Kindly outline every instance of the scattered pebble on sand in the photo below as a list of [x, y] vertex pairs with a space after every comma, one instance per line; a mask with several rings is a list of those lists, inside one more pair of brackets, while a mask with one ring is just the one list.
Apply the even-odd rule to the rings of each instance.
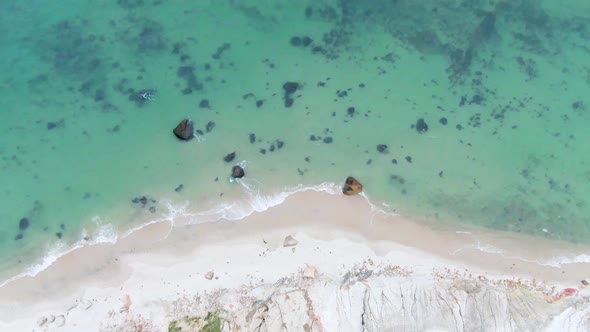
[[296, 246], [298, 243], [298, 241], [290, 235], [284, 239], [283, 246], [285, 247]]

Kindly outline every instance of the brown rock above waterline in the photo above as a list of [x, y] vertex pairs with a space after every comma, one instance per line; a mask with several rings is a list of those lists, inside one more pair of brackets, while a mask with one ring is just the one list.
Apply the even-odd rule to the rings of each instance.
[[179, 123], [173, 131], [173, 132], [177, 138], [184, 140], [190, 140], [193, 136], [193, 132], [194, 132], [192, 124], [188, 119], [184, 119]]
[[362, 192], [362, 184], [355, 179], [354, 177], [350, 176], [346, 179], [344, 186], [343, 187], [343, 194], [348, 195], [353, 195]]
[[235, 165], [232, 169], [232, 175], [230, 175], [234, 178], [242, 178], [245, 174], [245, 173], [242, 167], [238, 165]]

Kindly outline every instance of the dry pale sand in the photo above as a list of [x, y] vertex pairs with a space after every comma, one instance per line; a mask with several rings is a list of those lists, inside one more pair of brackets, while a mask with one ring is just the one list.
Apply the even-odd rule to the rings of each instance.
[[[237, 314], [246, 303], [257, 303], [255, 297], [271, 299], [274, 293], [263, 295], [255, 292], [288, 280], [296, 285], [303, 270], [310, 279], [323, 283], [327, 289], [338, 279], [339, 291], [347, 290], [350, 271], [372, 267], [371, 273], [384, 279], [380, 283], [406, 282], [432, 284], [441, 278], [481, 280], [513, 280], [544, 296], [554, 285], [553, 294], [566, 287], [576, 288], [577, 303], [588, 298], [587, 289], [580, 288], [580, 281], [590, 276], [590, 264], [582, 263], [552, 267], [538, 264], [567, 253], [580, 252], [583, 248], [559, 243], [464, 227], [460, 229], [433, 229], [373, 208], [364, 196], [345, 196], [305, 190], [288, 197], [284, 203], [262, 212], [257, 212], [242, 220], [171, 227], [167, 222], [150, 225], [113, 244], [102, 244], [78, 249], [64, 256], [48, 268], [35, 276], [18, 279], [0, 289], [0, 331], [166, 331], [169, 321], [201, 312], [204, 307]], [[343, 326], [342, 309], [333, 308], [316, 292], [313, 326], [307, 325], [308, 330], [345, 331], [359, 328], [353, 319]], [[297, 240], [297, 245], [285, 247], [283, 242], [290, 235]], [[242, 295], [221, 299], [220, 294], [234, 294]], [[206, 278], [208, 272], [214, 272], [211, 281]], [[366, 327], [364, 317], [357, 322]], [[363, 282], [367, 285], [373, 282], [365, 278]], [[265, 330], [274, 330], [269, 324]]]

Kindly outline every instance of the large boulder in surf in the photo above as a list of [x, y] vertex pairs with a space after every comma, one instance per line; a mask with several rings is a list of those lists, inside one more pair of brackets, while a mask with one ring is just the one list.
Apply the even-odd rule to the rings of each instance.
[[236, 165], [232, 168], [232, 172], [231, 176], [234, 178], [242, 178], [245, 174], [245, 173], [242, 167], [238, 165]]
[[192, 123], [187, 119], [184, 119], [179, 123], [173, 131], [176, 137], [182, 140], [190, 140], [193, 136], [194, 131]]
[[362, 184], [355, 179], [354, 177], [350, 176], [346, 179], [346, 180], [342, 190], [344, 195], [353, 195], [362, 192]]

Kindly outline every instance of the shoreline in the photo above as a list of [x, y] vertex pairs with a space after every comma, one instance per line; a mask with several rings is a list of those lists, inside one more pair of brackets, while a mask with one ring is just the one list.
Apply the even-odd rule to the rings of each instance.
[[[262, 213], [282, 204], [294, 195], [308, 192], [325, 193], [336, 196], [341, 195], [339, 186], [333, 183], [326, 182], [316, 185], [308, 186], [298, 185], [285, 190], [269, 194], [260, 194], [251, 182], [241, 180], [237, 182], [245, 191], [233, 195], [230, 203], [213, 203], [205, 209], [197, 212], [187, 211], [191, 200], [186, 200], [175, 205], [163, 195], [160, 203], [167, 207], [168, 211], [154, 219], [154, 215], [142, 214], [139, 209], [138, 220], [131, 227], [117, 232], [112, 224], [100, 224], [92, 237], [79, 240], [67, 247], [51, 248], [50, 254], [31, 264], [24, 271], [4, 280], [0, 284], [0, 289], [19, 279], [33, 277], [47, 269], [64, 257], [77, 251], [104, 245], [115, 245], [147, 227], [159, 224], [174, 224], [166, 233], [172, 232], [175, 227], [197, 226], [206, 223], [232, 221], [239, 222], [256, 213]], [[530, 248], [534, 252], [547, 254], [542, 259], [516, 256], [510, 256], [523, 262], [559, 268], [563, 265], [590, 264], [590, 247], [584, 247], [578, 244], [551, 239], [545, 239], [507, 231], [494, 230], [462, 223], [455, 224], [424, 222], [419, 222], [419, 218], [401, 216], [387, 205], [380, 207], [371, 201], [364, 191], [360, 195], [368, 206], [371, 220], [377, 215], [387, 218], [401, 220], [405, 228], [417, 232], [421, 229], [430, 234], [442, 232], [458, 241], [468, 240], [469, 238], [488, 239], [486, 243], [472, 243], [467, 247], [453, 249], [455, 253], [465, 250], [505, 256], [516, 248], [526, 249], [524, 253], [527, 257]], [[389, 239], [413, 247], [419, 247], [429, 252], [435, 249], [427, 246], [421, 246], [415, 241], [408, 241], [403, 237]], [[559, 253], [549, 259], [546, 248], [550, 248], [552, 252], [560, 248]], [[356, 225], [348, 225], [350, 232], [356, 232]], [[392, 226], [385, 221], [384, 228]], [[522, 241], [528, 244], [523, 247]], [[508, 249], [504, 248], [499, 244], [505, 245]]]
[[[253, 280], [277, 280], [295, 273], [309, 262], [321, 272], [336, 275], [344, 268], [371, 260], [385, 262], [432, 277], [433, 269], [448, 269], [491, 278], [523, 280], [531, 284], [561, 287], [579, 287], [580, 280], [587, 278], [588, 263], [567, 264], [559, 268], [540, 265], [535, 260], [547, 260], [561, 250], [543, 248], [549, 241], [521, 238], [506, 238], [505, 234], [485, 233], [473, 230], [433, 230], [405, 218], [377, 211], [365, 196], [346, 196], [309, 189], [286, 195], [281, 203], [250, 215], [239, 221], [222, 221], [172, 227], [170, 222], [153, 223], [119, 239], [115, 244], [103, 243], [77, 249], [65, 255], [34, 277], [24, 277], [0, 288], [0, 321], [8, 328], [35, 327], [40, 316], [58, 315], [76, 303], [102, 313], [93, 319], [109, 320], [107, 311], [119, 308], [123, 289], [134, 299], [144, 297], [145, 304], [137, 303], [138, 312], [145, 312], [158, 327], [175, 317], [168, 306], [180, 297], [213, 290], [212, 286], [231, 289]], [[175, 284], [184, 291], [175, 293], [168, 287], [154, 295], [141, 294], [143, 286], [157, 287], [158, 283]], [[71, 321], [89, 325], [87, 318], [64, 315], [66, 328]], [[292, 248], [283, 247], [283, 241], [290, 234], [300, 242]], [[504, 254], [482, 251], [482, 243], [490, 248], [502, 248]], [[202, 277], [211, 269], [220, 280], [208, 281]], [[156, 310], [147, 305], [155, 300], [167, 304]], [[264, 257], [283, 257], [273, 264], [264, 264]], [[297, 262], [285, 268], [289, 255], [298, 255]]]

